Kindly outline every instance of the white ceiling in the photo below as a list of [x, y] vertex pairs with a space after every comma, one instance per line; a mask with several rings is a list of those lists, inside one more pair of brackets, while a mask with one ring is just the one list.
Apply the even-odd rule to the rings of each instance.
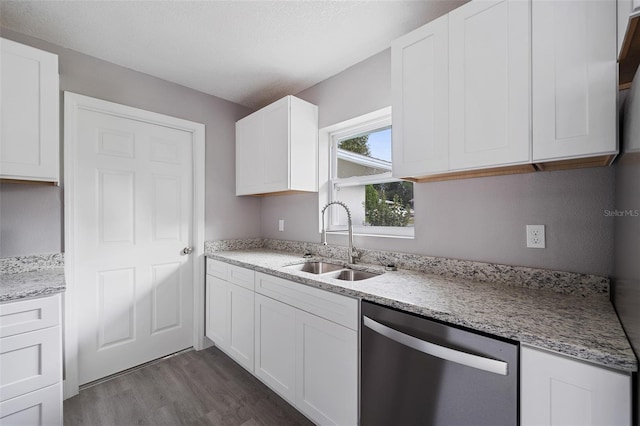
[[297, 93], [389, 47], [392, 40], [453, 9], [466, 0], [380, 1], [143, 1], [0, 1], [0, 24], [5, 28], [41, 39], [253, 108], [259, 108], [285, 95]]

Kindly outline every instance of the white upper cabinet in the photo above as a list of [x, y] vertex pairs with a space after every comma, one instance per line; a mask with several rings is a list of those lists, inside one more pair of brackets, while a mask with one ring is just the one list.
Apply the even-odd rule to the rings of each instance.
[[616, 1], [584, 0], [559, 1], [537, 0], [473, 0], [392, 43], [393, 175], [397, 177], [423, 181], [462, 177], [603, 165], [609, 164], [618, 150], [616, 127]]
[[317, 191], [317, 140], [318, 136], [317, 107], [307, 102], [292, 96], [287, 96], [248, 116], [236, 123], [236, 195], [256, 195], [300, 191]]
[[532, 27], [533, 141], [532, 147], [534, 162], [597, 156], [617, 153], [616, 113], [617, 79], [616, 48], [616, 1], [560, 1], [532, 0]]
[[640, 0], [617, 0], [618, 32], [618, 47], [617, 54], [620, 55], [623, 47], [623, 42], [629, 25], [630, 19], [639, 15], [640, 13]]
[[524, 163], [530, 162], [530, 8], [528, 2], [519, 0], [503, 0], [499, 1], [472, 1], [449, 13], [449, 40], [450, 78], [449, 82], [450, 130], [450, 170], [456, 170]]
[[622, 127], [622, 147], [621, 152], [625, 153], [640, 152], [640, 120], [636, 119], [640, 116], [640, 84], [633, 84], [625, 102], [624, 119]]
[[0, 38], [1, 55], [0, 62], [1, 89], [0, 94], [1, 117], [0, 162], [0, 178], [5, 179], [59, 182], [59, 96], [58, 63], [57, 55], [27, 46], [5, 39]]
[[395, 41], [392, 46], [393, 148], [393, 175], [399, 177], [419, 176], [428, 173], [447, 171], [449, 163], [448, 154], [448, 119], [449, 115], [448, 104], [449, 99], [448, 86], [449, 59], [448, 44], [448, 15], [445, 15]]

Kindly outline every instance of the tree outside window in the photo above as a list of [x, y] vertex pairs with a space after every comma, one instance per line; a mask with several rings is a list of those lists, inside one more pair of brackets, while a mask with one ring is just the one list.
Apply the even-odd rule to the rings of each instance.
[[[381, 227], [404, 227], [413, 226], [414, 211], [413, 206], [413, 183], [391, 178], [391, 171], [390, 139], [391, 129], [389, 128], [377, 129], [366, 134], [339, 140], [337, 144], [337, 168], [334, 183], [340, 191], [344, 191], [346, 195], [340, 194], [337, 198], [350, 198], [350, 205], [352, 209], [357, 211], [357, 206], [353, 206], [353, 196], [348, 197], [345, 189], [341, 188], [341, 179], [348, 179], [349, 183], [357, 182], [358, 176], [362, 176], [364, 181], [372, 179], [382, 181], [374, 183], [365, 183], [361, 185], [364, 189], [364, 200], [358, 196], [364, 209], [364, 221], [363, 225]], [[355, 193], [358, 189], [358, 185], [351, 185], [348, 193]], [[357, 155], [350, 155], [346, 153], [352, 153]], [[380, 175], [380, 179], [374, 178]]]

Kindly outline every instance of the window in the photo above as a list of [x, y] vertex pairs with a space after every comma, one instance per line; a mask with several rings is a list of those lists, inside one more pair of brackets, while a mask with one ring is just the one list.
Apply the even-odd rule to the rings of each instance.
[[[361, 234], [386, 235], [412, 237], [414, 224], [413, 183], [392, 178], [391, 131], [392, 133], [390, 107], [372, 114], [334, 126], [324, 132], [329, 151], [328, 156], [329, 164], [326, 194], [321, 194], [321, 206], [330, 201], [341, 201], [348, 205], [352, 215], [354, 232]], [[332, 207], [327, 210], [326, 226], [328, 231], [343, 231], [347, 229], [346, 213], [339, 207]]]

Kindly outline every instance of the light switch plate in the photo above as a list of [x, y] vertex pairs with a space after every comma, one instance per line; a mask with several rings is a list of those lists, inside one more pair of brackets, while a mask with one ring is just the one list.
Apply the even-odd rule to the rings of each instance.
[[278, 230], [282, 232], [283, 230], [284, 232], [284, 221], [285, 220], [281, 219], [280, 218], [278, 226]]

